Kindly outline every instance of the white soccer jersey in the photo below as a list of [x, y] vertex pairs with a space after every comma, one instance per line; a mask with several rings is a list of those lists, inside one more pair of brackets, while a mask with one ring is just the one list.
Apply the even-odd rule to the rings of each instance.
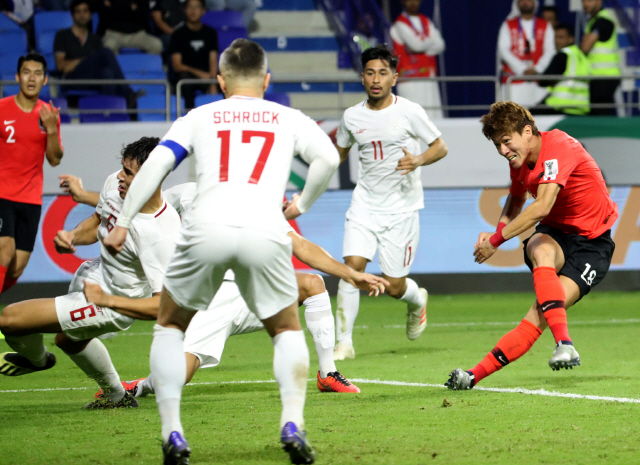
[[399, 160], [405, 156], [402, 147], [415, 156], [421, 153], [420, 140], [429, 145], [442, 135], [431, 121], [422, 107], [402, 97], [393, 96], [394, 100], [390, 106], [377, 112], [366, 107], [366, 101], [346, 110], [340, 123], [337, 133], [337, 144], [346, 149], [356, 144], [359, 155], [359, 169], [358, 182], [352, 197], [351, 208], [377, 213], [391, 214], [408, 212], [424, 208], [423, 191], [421, 180], [420, 168], [403, 176], [396, 168]]
[[174, 208], [165, 201], [159, 211], [149, 214], [138, 213], [133, 219], [122, 251], [113, 257], [102, 244], [104, 239], [116, 224], [124, 201], [119, 195], [117, 172], [108, 177], [101, 192], [96, 211], [101, 216], [101, 223], [98, 229], [98, 237], [100, 244], [104, 283], [111, 294], [133, 298], [145, 298], [162, 290], [163, 278], [181, 229], [180, 219]]
[[265, 100], [238, 96], [196, 108], [174, 123], [161, 143], [175, 152], [178, 163], [192, 152], [196, 159], [197, 193], [190, 212], [185, 215], [185, 227], [195, 223], [260, 229], [268, 233], [268, 238], [279, 242], [288, 241], [282, 220], [282, 199], [290, 174], [292, 159], [297, 152], [305, 160], [308, 154], [334, 149], [328, 137], [313, 120], [296, 110]]

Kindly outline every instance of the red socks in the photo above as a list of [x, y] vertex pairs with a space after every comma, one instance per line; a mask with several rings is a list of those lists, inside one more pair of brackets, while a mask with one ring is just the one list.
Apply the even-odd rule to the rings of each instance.
[[0, 290], [0, 293], [3, 293], [12, 287], [17, 283], [17, 279], [6, 277], [5, 277], [1, 292]]
[[484, 378], [524, 355], [533, 345], [542, 333], [538, 327], [528, 321], [523, 319], [517, 327], [502, 337], [494, 348], [477, 366], [469, 371], [475, 376], [474, 385]]
[[3, 266], [0, 265], [0, 286], [4, 286], [5, 277], [7, 272], [7, 268]]
[[541, 305], [543, 314], [557, 343], [561, 341], [571, 342], [568, 331], [565, 304], [565, 294], [564, 289], [554, 268], [550, 267], [538, 267], [533, 270], [534, 287], [538, 303]]

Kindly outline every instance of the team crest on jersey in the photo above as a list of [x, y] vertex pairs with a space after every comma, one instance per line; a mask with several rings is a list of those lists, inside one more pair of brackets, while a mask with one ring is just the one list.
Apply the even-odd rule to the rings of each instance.
[[545, 161], [544, 181], [555, 180], [559, 171], [557, 158], [552, 160]]
[[395, 134], [399, 134], [402, 130], [401, 126], [400, 125], [397, 121], [395, 121], [390, 124], [389, 129], [390, 134], [397, 135]]

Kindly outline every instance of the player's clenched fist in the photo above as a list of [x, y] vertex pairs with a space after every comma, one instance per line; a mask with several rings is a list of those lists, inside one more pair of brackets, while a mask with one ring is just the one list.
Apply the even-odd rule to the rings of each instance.
[[115, 255], [121, 251], [124, 245], [127, 235], [128, 230], [116, 225], [104, 240], [103, 244], [107, 249], [111, 255]]
[[61, 254], [70, 253], [75, 253], [76, 249], [74, 245], [75, 235], [71, 232], [63, 230], [58, 231], [54, 240], [54, 244], [57, 252]]
[[83, 292], [88, 303], [92, 303], [100, 307], [109, 307], [109, 299], [110, 295], [105, 293], [99, 285], [86, 280], [84, 280], [84, 285]]

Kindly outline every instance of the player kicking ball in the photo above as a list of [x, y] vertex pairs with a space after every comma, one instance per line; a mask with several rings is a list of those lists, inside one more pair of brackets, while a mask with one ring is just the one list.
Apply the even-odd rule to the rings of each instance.
[[[492, 351], [475, 367], [467, 371], [457, 369], [451, 372], [445, 385], [454, 390], [471, 389], [481, 380], [521, 357], [529, 350], [548, 326], [556, 342], [555, 352], [548, 362], [553, 371], [580, 365], [580, 357], [568, 332], [566, 310], [577, 302], [604, 278], [609, 268], [615, 246], [611, 238], [611, 228], [618, 217], [618, 208], [609, 196], [601, 171], [593, 159], [576, 139], [558, 129], [540, 133], [530, 112], [516, 103], [502, 101], [492, 105], [489, 113], [482, 117], [483, 134], [494, 143], [500, 155], [509, 162], [511, 186], [495, 233], [481, 233], [475, 246], [475, 261], [481, 264], [491, 257], [502, 243], [522, 233], [537, 224], [534, 234], [523, 243], [525, 264], [532, 270], [536, 300], [520, 324], [500, 339]], [[523, 210], [529, 192], [536, 200]]]
[[[104, 397], [84, 406], [89, 409], [129, 407], [137, 407], [137, 401], [123, 389], [117, 372], [103, 343], [96, 338], [127, 329], [142, 314], [150, 308], [158, 309], [163, 277], [180, 231], [180, 218], [174, 209], [164, 201], [160, 189], [156, 189], [131, 222], [132, 234], [128, 236], [122, 252], [114, 257], [106, 251], [103, 241], [118, 219], [131, 183], [160, 139], [143, 137], [122, 150], [122, 170], [108, 177], [100, 194], [95, 213], [83, 221], [71, 231], [59, 231], [54, 240], [58, 253], [74, 253], [77, 246], [100, 242], [101, 258], [83, 263], [77, 270], [70, 284], [69, 294], [55, 298], [29, 300], [7, 306], [0, 316], [0, 327], [9, 346], [16, 352], [0, 354], [0, 373], [9, 376], [17, 376], [49, 369], [55, 365], [55, 356], [47, 350], [43, 342], [43, 333], [56, 333], [55, 342], [89, 378], [94, 379], [105, 393]], [[84, 293], [88, 282], [96, 283], [113, 295], [112, 308], [98, 306], [88, 302]]]
[[[337, 130], [337, 147], [342, 162], [346, 160], [352, 147], [357, 146], [359, 161], [359, 176], [346, 217], [343, 256], [346, 264], [357, 271], [363, 272], [378, 250], [382, 276], [389, 281], [387, 294], [408, 304], [406, 334], [409, 340], [417, 339], [428, 325], [426, 312], [428, 293], [408, 277], [419, 244], [420, 232], [419, 210], [424, 208], [424, 196], [421, 179], [421, 166], [435, 163], [447, 154], [447, 148], [438, 130], [430, 120], [422, 107], [404, 98], [393, 95], [390, 90], [396, 84], [398, 59], [383, 44], [366, 50], [361, 55], [363, 85], [367, 94], [367, 100], [346, 110]], [[337, 317], [337, 344], [334, 357], [339, 360], [355, 357], [352, 334], [359, 307], [360, 291], [345, 281], [339, 282]], [[422, 153], [420, 142], [429, 147]]]

